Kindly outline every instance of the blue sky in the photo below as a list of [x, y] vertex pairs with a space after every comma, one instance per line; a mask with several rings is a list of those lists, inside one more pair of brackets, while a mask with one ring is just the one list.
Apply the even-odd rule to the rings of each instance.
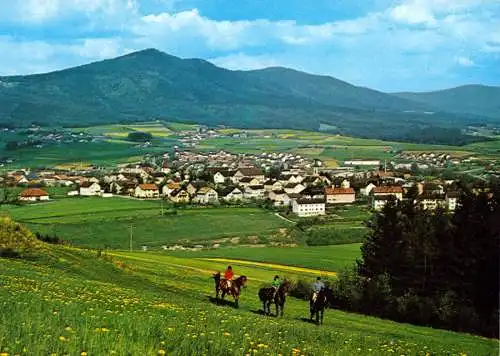
[[254, 69], [272, 66], [285, 66], [313, 73], [330, 75], [357, 85], [388, 91], [427, 91], [474, 83], [500, 86], [500, 0], [180, 0], [0, 0], [0, 75], [30, 74], [51, 71], [113, 57], [141, 49], [153, 47], [183, 58], [199, 57], [230, 69]]

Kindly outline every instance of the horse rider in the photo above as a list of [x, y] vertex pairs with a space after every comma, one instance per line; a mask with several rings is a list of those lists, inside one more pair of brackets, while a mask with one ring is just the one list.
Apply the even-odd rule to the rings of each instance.
[[234, 274], [231, 266], [229, 265], [228, 265], [224, 273], [224, 279], [225, 279], [227, 284], [227, 288], [231, 288], [232, 280], [234, 276]]
[[277, 275], [275, 275], [275, 276], [271, 284], [271, 285], [274, 290], [273, 295], [273, 299], [272, 297], [273, 301], [275, 297], [281, 284], [281, 280], [279, 276]]
[[311, 302], [313, 303], [316, 301], [318, 294], [321, 290], [325, 288], [325, 285], [321, 279], [321, 278], [319, 275], [316, 280], [312, 285], [312, 291]]

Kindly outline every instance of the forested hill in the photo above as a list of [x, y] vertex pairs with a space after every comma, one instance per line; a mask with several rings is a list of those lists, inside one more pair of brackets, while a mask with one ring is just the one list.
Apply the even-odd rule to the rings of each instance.
[[479, 85], [468, 85], [455, 88], [432, 92], [414, 93], [396, 93], [395, 95], [401, 98], [420, 102], [425, 105], [432, 106], [444, 111], [459, 113], [471, 113], [494, 118], [500, 121], [500, 87], [496, 87]]
[[194, 121], [211, 125], [223, 124], [236, 127], [255, 128], [295, 128], [317, 130], [322, 122], [340, 133], [368, 137], [400, 139], [409, 133], [424, 127], [434, 126], [456, 128], [471, 122], [485, 120], [483, 116], [474, 116], [475, 112], [464, 114], [441, 112], [429, 104], [352, 85], [331, 77], [312, 75], [284, 68], [271, 68], [253, 71], [230, 71], [198, 59], [181, 59], [153, 49], [149, 49], [113, 59], [51, 73], [26, 76], [0, 77], [0, 124], [19, 126], [26, 126], [31, 124], [79, 126], [128, 121], [149, 120], [156, 118]]

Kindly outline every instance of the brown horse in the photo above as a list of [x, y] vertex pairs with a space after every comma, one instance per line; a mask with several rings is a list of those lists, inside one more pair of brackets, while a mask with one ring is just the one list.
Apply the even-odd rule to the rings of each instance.
[[322, 288], [320, 292], [318, 292], [315, 300], [313, 302], [313, 294], [311, 294], [310, 301], [310, 319], [312, 322], [315, 315], [316, 323], [319, 324], [323, 324], [324, 310], [331, 304], [332, 300], [332, 290], [328, 288]]
[[218, 302], [219, 298], [219, 293], [222, 292], [221, 297], [223, 301], [226, 294], [233, 296], [235, 303], [235, 307], [238, 308], [238, 300], [241, 292], [241, 288], [246, 286], [247, 278], [246, 276], [241, 276], [234, 280], [229, 281], [225, 279], [221, 279], [221, 275], [218, 271], [213, 277], [215, 281], [216, 299]]
[[263, 304], [263, 310], [265, 315], [271, 315], [270, 307], [272, 302], [274, 302], [276, 309], [276, 316], [280, 315], [283, 316], [284, 309], [284, 305], [286, 301], [286, 297], [289, 291], [290, 287], [290, 281], [284, 280], [280, 285], [278, 289], [275, 294], [275, 289], [271, 287], [269, 288], [261, 288], [258, 293], [259, 298]]

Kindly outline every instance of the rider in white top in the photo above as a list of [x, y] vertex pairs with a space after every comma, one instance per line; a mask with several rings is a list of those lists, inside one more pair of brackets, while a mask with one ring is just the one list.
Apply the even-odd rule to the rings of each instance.
[[312, 288], [312, 293], [313, 291], [312, 298], [313, 303], [316, 299], [318, 294], [321, 290], [325, 288], [325, 284], [321, 281], [321, 277], [318, 276], [316, 281], [313, 283]]

